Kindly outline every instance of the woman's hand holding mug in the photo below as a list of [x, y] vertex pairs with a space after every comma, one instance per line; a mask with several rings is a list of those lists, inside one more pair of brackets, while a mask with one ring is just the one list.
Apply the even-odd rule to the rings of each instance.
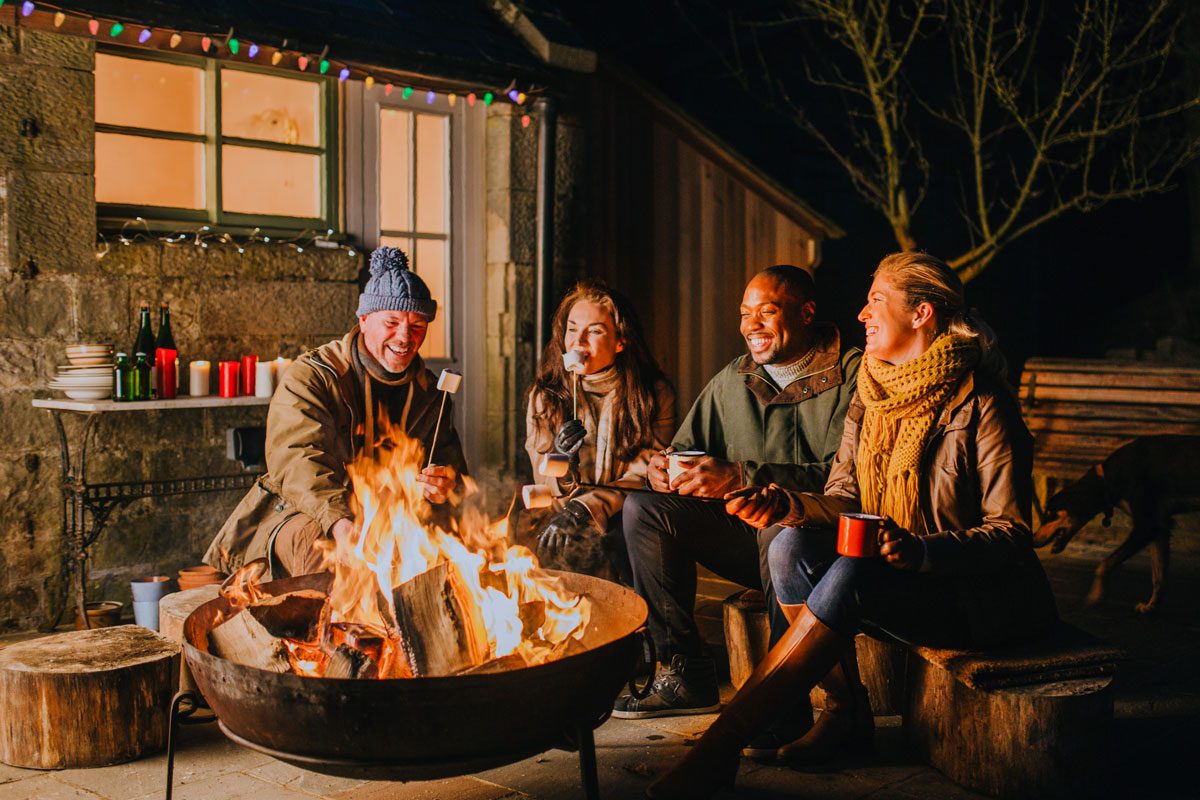
[[672, 450], [668, 448], [652, 455], [647, 468], [647, 481], [651, 489], [657, 492], [671, 492], [668, 471], [668, 455]]
[[918, 538], [909, 531], [900, 527], [890, 518], [884, 517], [880, 552], [888, 565], [900, 569], [916, 571], [921, 568], [925, 555], [925, 548]]

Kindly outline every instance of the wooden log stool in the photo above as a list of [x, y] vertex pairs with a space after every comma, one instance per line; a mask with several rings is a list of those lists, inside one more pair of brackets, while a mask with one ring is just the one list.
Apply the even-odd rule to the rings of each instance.
[[[169, 640], [181, 646], [184, 641], [184, 621], [199, 606], [217, 598], [219, 594], [219, 585], [212, 584], [169, 594], [162, 598], [159, 605], [160, 623], [160, 633]], [[199, 690], [191, 676], [186, 663], [186, 659], [180, 658], [179, 691], [191, 691], [199, 694]]]
[[15, 767], [42, 769], [93, 767], [122, 763], [166, 748], [169, 707], [178, 679], [180, 647], [144, 627], [127, 625], [58, 634], [13, 644], [0, 652], [0, 760]]

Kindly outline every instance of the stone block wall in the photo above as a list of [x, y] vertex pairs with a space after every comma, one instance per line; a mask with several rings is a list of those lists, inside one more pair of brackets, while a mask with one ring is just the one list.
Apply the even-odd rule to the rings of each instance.
[[[144, 301], [154, 306], [169, 300], [181, 362], [200, 357], [214, 362], [248, 353], [289, 356], [343, 334], [354, 318], [362, 258], [337, 251], [255, 244], [241, 254], [229, 246], [166, 245], [156, 242], [98, 245], [93, 179], [93, 45], [84, 40], [0, 27], [0, 631], [33, 628], [55, 615], [62, 562], [59, 447], [50, 415], [31, 406], [32, 398], [51, 396], [45, 385], [65, 360], [62, 344], [77, 341], [111, 342], [120, 350], [132, 346], [138, 304]], [[263, 423], [266, 409], [224, 409], [211, 411], [179, 410], [104, 415], [96, 428], [87, 471], [91, 479], [116, 481], [236, 472], [240, 467], [224, 458], [225, 428]], [[217, 528], [239, 498], [240, 491], [140, 501], [115, 512], [93, 552], [89, 597], [128, 600], [128, 579], [144, 573], [168, 573], [197, 561]], [[17, 136], [21, 119], [35, 118], [41, 133], [35, 137]], [[76, 431], [79, 420], [68, 414], [68, 432]]]

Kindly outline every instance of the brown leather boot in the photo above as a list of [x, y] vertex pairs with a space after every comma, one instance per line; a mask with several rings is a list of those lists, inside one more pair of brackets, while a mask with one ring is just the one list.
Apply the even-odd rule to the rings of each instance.
[[873, 748], [874, 723], [868, 694], [860, 679], [854, 644], [852, 640], [839, 660], [819, 683], [826, 695], [825, 706], [810, 731], [799, 739], [780, 748], [777, 759], [797, 769], [829, 768], [844, 756], [871, 752]]
[[781, 639], [767, 654], [744, 685], [680, 763], [647, 788], [647, 796], [656, 800], [693, 800], [710, 797], [719, 789], [732, 786], [737, 773], [740, 749], [777, 711], [781, 703], [807, 691], [831, 669], [848, 645], [846, 638], [826, 626], [804, 607]]
[[[771, 724], [754, 736], [742, 750], [742, 756], [766, 763], [775, 763], [780, 748], [803, 737], [813, 727], [813, 709], [807, 692], [799, 692], [793, 700], [790, 709], [785, 700], [784, 709]], [[780, 602], [779, 605], [789, 625], [795, 621], [804, 607], [804, 603], [791, 605]]]

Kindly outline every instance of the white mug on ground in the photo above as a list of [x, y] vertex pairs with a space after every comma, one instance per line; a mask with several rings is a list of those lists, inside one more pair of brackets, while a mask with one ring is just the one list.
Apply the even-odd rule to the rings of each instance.
[[667, 454], [668, 464], [667, 470], [669, 483], [674, 483], [675, 479], [693, 466], [695, 461], [707, 455], [702, 451], [676, 451]]
[[522, 498], [525, 509], [532, 509], [547, 508], [551, 506], [553, 501], [553, 493], [550, 487], [540, 484], [529, 484], [522, 487]]
[[566, 455], [558, 453], [549, 453], [544, 455], [539, 466], [539, 471], [544, 475], [549, 477], [560, 478], [564, 477], [568, 474], [570, 466], [570, 457]]

